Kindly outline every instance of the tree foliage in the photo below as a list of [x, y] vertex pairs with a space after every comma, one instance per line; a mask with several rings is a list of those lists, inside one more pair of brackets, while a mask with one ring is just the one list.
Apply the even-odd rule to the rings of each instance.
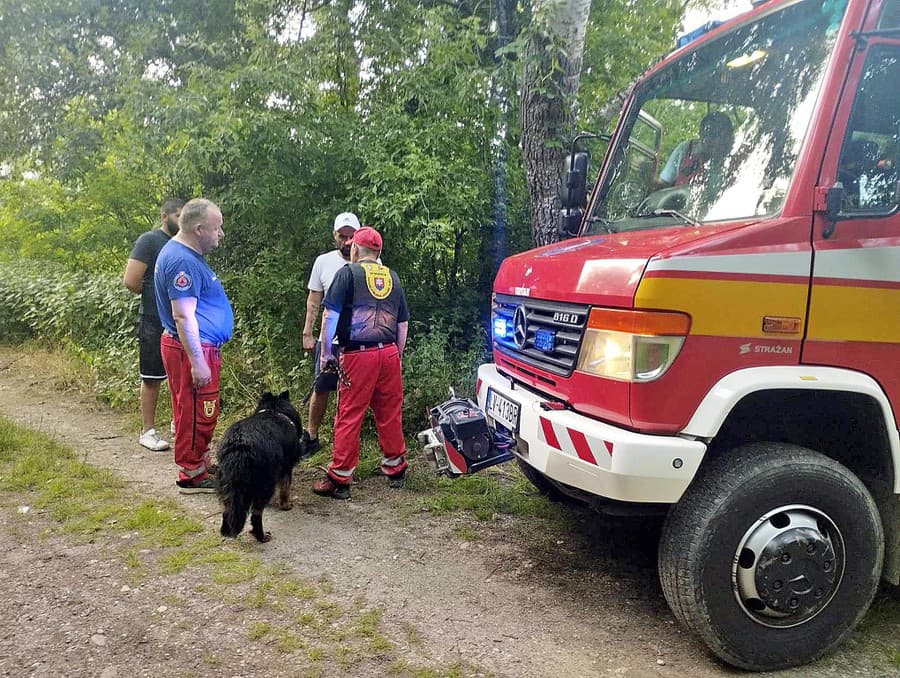
[[[549, 149], [555, 166], [576, 124], [593, 126], [599, 106], [669, 47], [684, 8], [674, 0], [606, 0], [526, 3], [429, 0], [208, 0], [0, 0], [0, 216], [0, 257], [52, 261], [89, 275], [120, 274], [135, 236], [154, 225], [157, 205], [166, 197], [208, 196], [224, 208], [226, 237], [212, 259], [235, 302], [239, 330], [273, 369], [291, 371], [303, 362], [297, 323], [304, 311], [305, 284], [314, 256], [333, 246], [330, 224], [336, 213], [351, 209], [385, 234], [385, 260], [405, 281], [415, 323], [412, 340], [438, 330], [449, 350], [466, 351], [483, 340], [482, 324], [497, 252], [518, 252], [532, 245], [532, 219], [522, 149]], [[548, 5], [589, 7], [583, 34], [584, 58], [580, 89], [547, 87], [555, 68], [579, 61], [538, 24]], [[526, 84], [564, 113], [556, 125], [540, 127], [533, 146], [520, 137], [520, 123], [536, 104], [515, 94]], [[556, 182], [559, 166], [546, 171]]]

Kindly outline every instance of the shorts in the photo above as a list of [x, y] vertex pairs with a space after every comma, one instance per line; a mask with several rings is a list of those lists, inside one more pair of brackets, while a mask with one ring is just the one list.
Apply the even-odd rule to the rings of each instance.
[[338, 375], [334, 373], [321, 374], [320, 362], [321, 350], [321, 341], [317, 339], [314, 349], [314, 381], [313, 388], [316, 393], [329, 393], [337, 390], [338, 380]]
[[158, 317], [150, 316], [141, 316], [138, 325], [139, 365], [140, 379], [161, 381], [166, 379], [166, 374], [163, 364], [160, 348], [160, 340], [163, 330], [162, 324]]

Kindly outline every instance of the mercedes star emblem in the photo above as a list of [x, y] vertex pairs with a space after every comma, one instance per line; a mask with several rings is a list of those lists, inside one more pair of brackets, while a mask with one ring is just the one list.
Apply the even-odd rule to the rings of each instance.
[[513, 338], [515, 344], [520, 350], [525, 348], [527, 337], [527, 312], [524, 306], [520, 304], [515, 310], [513, 318], [513, 327], [514, 331]]

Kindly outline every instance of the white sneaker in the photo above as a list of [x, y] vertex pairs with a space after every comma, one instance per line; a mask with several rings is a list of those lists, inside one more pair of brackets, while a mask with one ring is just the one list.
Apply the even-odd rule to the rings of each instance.
[[169, 449], [169, 443], [159, 437], [153, 427], [142, 434], [139, 438], [139, 444], [153, 451], [163, 451]]

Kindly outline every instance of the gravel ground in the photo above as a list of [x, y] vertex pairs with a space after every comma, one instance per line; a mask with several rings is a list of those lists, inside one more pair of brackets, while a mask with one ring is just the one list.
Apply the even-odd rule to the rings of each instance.
[[[245, 531], [238, 541], [267, 564], [282, 566], [311, 581], [330, 581], [330, 598], [382, 612], [383, 630], [396, 648], [395, 658], [445, 674], [461, 661], [467, 673], [502, 676], [727, 676], [741, 673], [723, 666], [675, 622], [662, 596], [655, 567], [656, 523], [646, 521], [610, 520], [585, 512], [573, 515], [579, 529], [564, 535], [539, 520], [502, 516], [484, 523], [465, 514], [439, 515], [403, 508], [415, 498], [398, 499], [381, 478], [362, 478], [348, 503], [317, 497], [308, 490], [317, 472], [299, 467], [295, 474], [293, 511], [266, 510], [265, 523], [274, 540], [258, 546]], [[48, 517], [24, 508], [22, 497], [4, 497], [0, 511], [0, 676], [181, 676], [384, 675], [396, 670], [382, 661], [300, 663], [269, 640], [251, 640], [252, 625], [266, 619], [266, 611], [209, 595], [208, 571], [193, 567], [171, 576], [150, 575], [135, 583], [117, 554], [128, 534], [109, 534], [86, 544], [47, 530]], [[220, 511], [213, 495], [178, 496], [171, 452], [152, 453], [137, 445], [132, 418], [104, 408], [64, 386], [47, 365], [0, 346], [0, 415], [53, 437], [83, 453], [86, 462], [118, 472], [136, 494], [173, 499], [204, 523], [208, 535], [216, 534]], [[768, 675], [791, 676], [894, 676], [883, 654], [871, 652], [872, 637], [885, 647], [897, 647], [900, 620], [890, 619], [866, 626], [834, 655], [810, 667]], [[896, 590], [885, 590], [879, 599], [896, 599]]]

